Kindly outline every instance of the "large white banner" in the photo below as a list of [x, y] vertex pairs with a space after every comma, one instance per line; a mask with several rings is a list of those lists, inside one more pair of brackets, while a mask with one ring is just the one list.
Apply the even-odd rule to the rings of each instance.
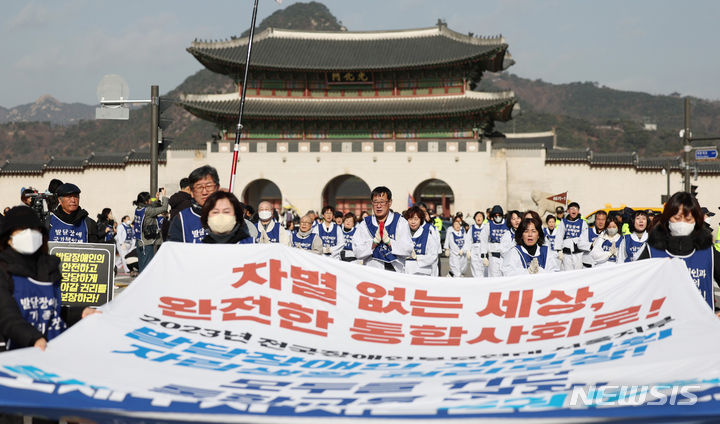
[[165, 421], [269, 423], [365, 420], [388, 422], [427, 420], [527, 420], [569, 421], [658, 417], [693, 418], [720, 415], [720, 324], [698, 293], [682, 261], [657, 259], [581, 271], [495, 279], [455, 279], [410, 276], [344, 263], [278, 245], [191, 245], [166, 243], [144, 273], [100, 313], [87, 318], [50, 343], [45, 353], [33, 348], [0, 354], [0, 409], [40, 415], [85, 417], [99, 421]]

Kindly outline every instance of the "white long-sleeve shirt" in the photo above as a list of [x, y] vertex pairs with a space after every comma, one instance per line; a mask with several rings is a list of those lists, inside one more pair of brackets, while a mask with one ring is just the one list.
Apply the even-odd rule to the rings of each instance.
[[[591, 256], [596, 267], [608, 264], [614, 264], [621, 263], [619, 255], [622, 236], [621, 234], [616, 234], [612, 237], [608, 236], [606, 232], [602, 232], [595, 240], [592, 245]], [[610, 245], [614, 245], [616, 249], [616, 253], [611, 261], [612, 254], [610, 251]]]
[[[390, 246], [391, 252], [397, 259], [392, 261], [392, 265], [397, 272], [404, 272], [405, 259], [410, 255], [413, 248], [413, 244], [408, 223], [399, 213], [389, 212], [385, 220], [385, 228], [397, 221], [395, 228], [395, 235], [390, 235], [391, 241]], [[385, 263], [372, 257], [373, 251], [373, 239], [376, 234], [370, 232], [364, 219], [358, 226], [352, 241], [353, 245], [353, 251], [358, 259], [362, 260], [364, 265], [382, 269], [386, 268], [384, 264]], [[374, 226], [379, 226], [375, 216], [368, 217]]]
[[438, 255], [441, 248], [440, 243], [440, 239], [436, 236], [437, 232], [431, 224], [423, 224], [410, 236], [413, 238], [420, 238], [426, 230], [428, 231], [427, 240], [425, 247], [424, 254], [415, 253], [415, 259], [407, 258], [405, 264], [405, 272], [409, 274], [422, 275], [432, 275], [433, 268], [437, 268]]

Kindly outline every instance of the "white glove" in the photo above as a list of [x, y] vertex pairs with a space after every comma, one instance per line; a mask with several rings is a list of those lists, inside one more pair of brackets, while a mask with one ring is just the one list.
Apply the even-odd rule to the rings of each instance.
[[383, 233], [382, 242], [388, 245], [390, 244], [391, 240], [389, 236], [387, 231], [384, 231]]
[[482, 258], [482, 262], [484, 267], [488, 267], [489, 265], [489, 260], [486, 256], [485, 258]]
[[563, 261], [564, 255], [565, 254], [561, 251], [558, 251], [557, 257], [559, 261]]
[[445, 257], [449, 257], [449, 249], [444, 249], [443, 253]]
[[609, 250], [611, 256], [616, 256], [617, 254], [617, 249], [615, 245], [612, 245]]
[[323, 249], [323, 253], [326, 254], [330, 254], [331, 252], [331, 247], [327, 246], [324, 246]]
[[528, 268], [529, 275], [530, 274], [537, 274], [539, 271], [539, 264], [537, 258], [533, 258]]
[[382, 241], [382, 239], [380, 235], [380, 230], [378, 229], [375, 234], [373, 239], [373, 243], [377, 245], [379, 245]]
[[411, 256], [410, 254], [411, 259], [415, 260], [417, 259], [417, 255], [415, 250], [413, 249], [411, 252]]
[[467, 259], [471, 259], [471, 251], [468, 251], [464, 254], [466, 254]]
[[461, 249], [458, 253], [459, 256], [463, 256], [465, 255], [465, 251]]

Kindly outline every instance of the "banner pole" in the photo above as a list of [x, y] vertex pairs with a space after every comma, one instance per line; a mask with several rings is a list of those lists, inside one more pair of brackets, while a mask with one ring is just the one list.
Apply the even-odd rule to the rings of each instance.
[[256, 21], [258, 4], [258, 0], [255, 0], [253, 8], [250, 31], [247, 52], [240, 102], [237, 127], [236, 126], [235, 140], [233, 152], [233, 160], [231, 169], [231, 173], [228, 191], [233, 192], [234, 183], [237, 170], [237, 162], [239, 150], [239, 145], [241, 134], [243, 127], [242, 120], [246, 95], [248, 76]]

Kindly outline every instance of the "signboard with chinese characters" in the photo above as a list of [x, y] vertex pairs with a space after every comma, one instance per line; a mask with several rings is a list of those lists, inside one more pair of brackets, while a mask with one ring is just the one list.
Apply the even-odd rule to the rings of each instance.
[[720, 333], [720, 321], [700, 296], [682, 260], [654, 259], [577, 271], [484, 279], [413, 276], [343, 262], [281, 245], [213, 245], [166, 243], [143, 273], [118, 298], [50, 342], [45, 352], [33, 348], [0, 354], [0, 410], [55, 417], [69, 416], [103, 422], [335, 423], [340, 422], [424, 423], [469, 422], [598, 422], [631, 417], [652, 423], [658, 417], [704, 418], [720, 415], [720, 338], [707, 335]]
[[373, 84], [373, 72], [357, 71], [337, 71], [335, 72], [326, 72], [328, 84]]
[[112, 299], [114, 276], [115, 244], [97, 243], [63, 243], [49, 242], [49, 252], [61, 258], [61, 266], [62, 280], [61, 285], [63, 306], [99, 306], [108, 302]]

